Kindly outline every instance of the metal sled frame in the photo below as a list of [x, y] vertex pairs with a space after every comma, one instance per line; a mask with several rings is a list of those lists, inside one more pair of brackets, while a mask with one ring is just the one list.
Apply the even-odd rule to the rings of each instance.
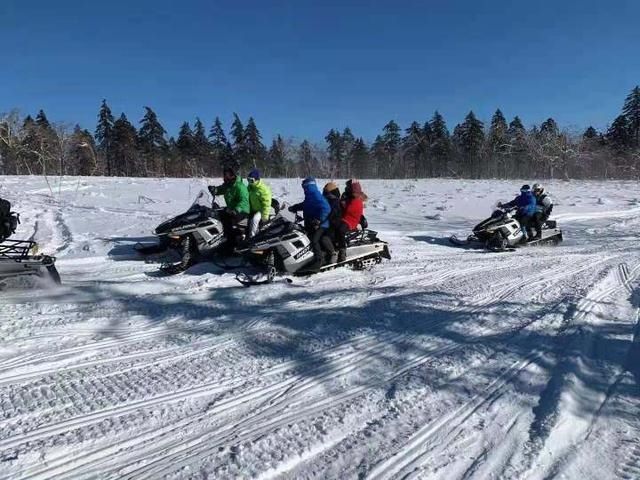
[[18, 262], [25, 260], [29, 258], [29, 251], [37, 245], [36, 242], [27, 240], [6, 240], [0, 244], [0, 259], [4, 260], [9, 259]]
[[59, 281], [59, 276], [55, 267], [55, 257], [44, 255], [30, 255], [31, 250], [38, 245], [36, 242], [28, 240], [6, 240], [0, 244], [0, 278], [4, 277], [20, 275], [37, 275], [42, 272], [43, 268], [47, 270], [57, 284]]

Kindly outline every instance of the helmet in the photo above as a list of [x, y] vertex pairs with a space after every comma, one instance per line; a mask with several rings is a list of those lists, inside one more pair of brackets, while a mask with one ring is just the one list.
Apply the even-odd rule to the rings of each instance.
[[520, 190], [522, 192], [529, 192], [531, 189], [529, 185], [527, 184], [526, 184], [522, 186]]
[[226, 165], [223, 169], [223, 175], [227, 175], [231, 177], [235, 177], [236, 175], [236, 171], [234, 167], [230, 165]]
[[316, 185], [316, 180], [314, 177], [308, 176], [310, 177], [307, 177], [303, 180], [302, 185], [303, 188], [312, 185]]
[[539, 183], [535, 183], [532, 188], [533, 192], [537, 194], [541, 194], [545, 191], [544, 190], [543, 186]]

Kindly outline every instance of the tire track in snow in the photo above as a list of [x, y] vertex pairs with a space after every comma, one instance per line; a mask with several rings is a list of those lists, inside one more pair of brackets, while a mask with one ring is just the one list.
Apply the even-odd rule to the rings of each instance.
[[[526, 477], [534, 466], [535, 460], [540, 454], [547, 440], [556, 426], [562, 413], [560, 406], [564, 396], [575, 397], [576, 380], [571, 381], [569, 377], [579, 370], [587, 368], [584, 361], [598, 340], [596, 334], [588, 329], [589, 324], [583, 325], [589, 316], [599, 308], [602, 302], [621, 289], [629, 292], [631, 288], [630, 284], [640, 276], [640, 263], [630, 270], [626, 264], [622, 263], [616, 266], [588, 292], [586, 296], [577, 303], [575, 311], [563, 323], [558, 332], [556, 349], [558, 359], [552, 371], [546, 386], [540, 395], [539, 402], [533, 410], [534, 416], [529, 429], [529, 438], [524, 447], [526, 461], [512, 474], [519, 477]], [[579, 441], [564, 439], [564, 445], [554, 445], [554, 452], [565, 452], [556, 455], [556, 459], [550, 470], [557, 469], [578, 447], [588, 437], [591, 426], [596, 422], [616, 383], [617, 375], [612, 380], [602, 378], [602, 383], [608, 385], [601, 398], [596, 409], [588, 413], [590, 417], [590, 425]], [[613, 276], [613, 285], [603, 288], [597, 288]]]
[[[411, 437], [410, 441], [400, 448], [395, 460], [383, 463], [379, 470], [374, 468], [371, 478], [384, 478], [409, 477], [412, 470], [418, 468], [421, 462], [419, 458], [427, 457], [433, 449], [445, 446], [456, 437], [458, 433], [464, 430], [464, 424], [472, 414], [477, 412], [485, 403], [492, 404], [501, 394], [499, 389], [495, 389], [485, 397], [480, 397], [477, 408], [473, 408], [469, 415], [463, 415], [460, 422], [454, 421], [460, 414], [458, 410], [453, 414], [423, 427]], [[569, 276], [572, 276], [592, 268], [594, 264], [601, 264], [611, 259], [605, 258], [595, 262], [591, 262], [567, 269], [564, 265], [541, 273], [538, 280], [532, 280], [528, 279], [490, 294], [475, 302], [477, 306], [471, 312], [476, 312], [494, 304], [498, 304], [524, 288], [540, 285], [544, 285], [543, 292], [552, 288], [557, 283]], [[514, 337], [521, 327], [514, 331], [499, 333], [487, 341], [496, 340], [502, 337]], [[542, 357], [542, 352], [534, 352], [527, 357], [527, 361], [523, 368]], [[437, 432], [437, 438], [429, 443], [429, 447], [421, 448], [419, 446], [427, 441], [426, 439]], [[503, 387], [515, 376], [511, 376], [500, 386]], [[524, 329], [537, 319], [524, 324]], [[413, 453], [404, 453], [408, 447]], [[491, 402], [484, 401], [491, 399]], [[436, 422], [436, 427], [432, 426]]]
[[[300, 361], [292, 360], [260, 373], [255, 379], [240, 377], [222, 383], [218, 380], [212, 382], [158, 395], [151, 395], [147, 399], [120, 404], [40, 427], [25, 433], [0, 441], [0, 451], [15, 448], [26, 442], [33, 442], [74, 429], [88, 426], [107, 418], [124, 415], [140, 409], [170, 402], [176, 402], [196, 396], [210, 395], [238, 388], [256, 379], [262, 379], [283, 374], [300, 367]], [[313, 364], [321, 354], [336, 358], [338, 365], [335, 370], [329, 369], [323, 374], [325, 378], [336, 376], [347, 368], [367, 359], [384, 350], [390, 348], [390, 344], [402, 338], [401, 334], [381, 336], [380, 338], [368, 336], [346, 342], [318, 353], [307, 361], [307, 365]], [[270, 392], [289, 388], [294, 384], [322, 367], [318, 367], [299, 375], [295, 375], [267, 386], [251, 387], [239, 397], [233, 397], [227, 401], [232, 407], [254, 399], [262, 398]], [[109, 387], [101, 382], [102, 389], [108, 389]], [[359, 349], [349, 353], [355, 347]], [[164, 383], [171, 385], [170, 380]]]
[[417, 470], [430, 454], [433, 448], [448, 443], [456, 434], [458, 430], [464, 429], [466, 421], [475, 413], [486, 405], [494, 402], [515, 377], [532, 363], [541, 357], [542, 353], [538, 351], [534, 351], [525, 358], [514, 363], [489, 384], [484, 391], [475, 395], [467, 402], [449, 414], [420, 428], [399, 451], [373, 468], [366, 476], [370, 479], [409, 478], [412, 474], [416, 474]]
[[[188, 463], [208, 456], [220, 446], [237, 440], [236, 430], [243, 429], [246, 438], [251, 439], [287, 424], [322, 412], [334, 404], [358, 397], [370, 389], [375, 388], [427, 362], [436, 354], [442, 354], [460, 347], [453, 345], [437, 348], [423, 356], [419, 356], [385, 379], [376, 379], [372, 384], [356, 386], [342, 392], [337, 396], [326, 398], [319, 402], [313, 397], [307, 401], [308, 406], [300, 413], [293, 412], [274, 424], [272, 420], [274, 415], [287, 410], [290, 402], [299, 397], [304, 397], [304, 393], [320, 385], [319, 381], [327, 382], [340, 376], [348, 369], [353, 368], [378, 352], [393, 348], [393, 338], [389, 338], [373, 346], [379, 351], [363, 350], [367, 355], [363, 358], [358, 351], [348, 358], [340, 357], [337, 366], [322, 373], [316, 371], [316, 376], [311, 379], [303, 380], [313, 371], [301, 376], [286, 379], [273, 386], [269, 386], [268, 392], [263, 389], [220, 401], [206, 413], [209, 419], [234, 411], [238, 406], [253, 400], [263, 399], [265, 394], [274, 391], [269, 403], [262, 400], [263, 409], [236, 424], [228, 425], [223, 429], [225, 434], [215, 445], [211, 443], [222, 432], [220, 428], [208, 432], [191, 435], [191, 440], [185, 437], [184, 430], [179, 434], [184, 441], [179, 447], [174, 445], [174, 437], [170, 435], [162, 444], [159, 439], [168, 435], [166, 428], [144, 434], [134, 445], [143, 450], [129, 464], [133, 466], [141, 461], [148, 462], [154, 454], [154, 464], [161, 462], [158, 471], [165, 471], [168, 467], [165, 463], [168, 454], [179, 448], [181, 452], [174, 458], [184, 458], [186, 448], [189, 455], [198, 457]], [[198, 418], [190, 422], [196, 425], [204, 421], [204, 418]], [[180, 424], [179, 428], [188, 430], [189, 425]], [[98, 460], [94, 459], [91, 463], [93, 469]], [[105, 463], [109, 458], [109, 453], [105, 452]], [[303, 381], [296, 389], [296, 382]], [[361, 358], [350, 358], [357, 354]], [[74, 474], [81, 473], [74, 470]], [[118, 476], [123, 475], [120, 470]]]
[[163, 472], [172, 472], [201, 461], [214, 453], [220, 448], [252, 441], [272, 431], [320, 414], [327, 409], [355, 399], [370, 390], [386, 384], [431, 360], [434, 356], [455, 350], [459, 346], [451, 345], [433, 351], [428, 354], [419, 356], [405, 364], [405, 366], [388, 375], [372, 380], [369, 384], [352, 386], [333, 396], [319, 400], [311, 399], [295, 412], [287, 412], [287, 405], [298, 397], [289, 398], [279, 410], [258, 413], [241, 422], [198, 435], [179, 446], [169, 445], [158, 451], [153, 462], [146, 454], [143, 461], [145, 465], [129, 470], [124, 466], [117, 473], [124, 478], [154, 478]]

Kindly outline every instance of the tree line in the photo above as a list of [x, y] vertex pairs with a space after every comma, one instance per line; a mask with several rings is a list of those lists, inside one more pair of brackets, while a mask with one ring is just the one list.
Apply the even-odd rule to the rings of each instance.
[[208, 130], [200, 119], [181, 124], [177, 138], [168, 136], [155, 112], [148, 106], [137, 127], [122, 113], [116, 120], [105, 99], [101, 104], [94, 134], [76, 125], [73, 129], [62, 123], [52, 123], [41, 109], [34, 119], [30, 114], [23, 118], [16, 110], [0, 116], [0, 174], [140, 176], [149, 177], [219, 177], [224, 166], [231, 165], [243, 173], [256, 166], [268, 177], [300, 177], [311, 175], [334, 178], [411, 178], [444, 177], [485, 178], [572, 178], [580, 179], [640, 178], [640, 87], [636, 86], [625, 98], [620, 114], [603, 133], [590, 126], [583, 132], [573, 132], [559, 127], [553, 117], [527, 129], [517, 115], [509, 123], [500, 110], [496, 110], [487, 127], [472, 111], [450, 132], [442, 115], [437, 111], [424, 123], [414, 121], [404, 130], [391, 119], [370, 144], [353, 133], [349, 127], [329, 130], [323, 144], [275, 136], [268, 149], [252, 116], [244, 123], [235, 113], [228, 134], [217, 116]]

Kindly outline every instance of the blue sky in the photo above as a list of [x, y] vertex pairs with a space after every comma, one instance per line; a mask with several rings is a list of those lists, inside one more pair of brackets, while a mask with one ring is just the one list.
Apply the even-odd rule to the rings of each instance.
[[0, 43], [3, 47], [0, 74], [0, 113], [15, 107], [28, 114], [44, 108], [51, 120], [77, 122], [93, 131], [101, 98], [106, 98], [115, 115], [123, 111], [135, 123], [143, 116], [143, 105], [151, 105], [170, 134], [175, 134], [181, 122], [200, 117], [208, 128], [217, 114], [228, 128], [234, 111], [244, 120], [253, 115], [267, 142], [276, 133], [320, 141], [330, 128], [350, 126], [354, 133], [371, 141], [390, 118], [406, 127], [413, 119], [423, 122], [438, 108], [452, 129], [470, 109], [487, 122], [498, 106], [509, 119], [517, 113], [528, 126], [552, 116], [563, 126], [604, 128], [619, 112], [625, 95], [640, 82], [640, 1], [616, 1], [443, 1], [202, 1], [188, 0], [32, 1], [3, 0], [0, 4]]

